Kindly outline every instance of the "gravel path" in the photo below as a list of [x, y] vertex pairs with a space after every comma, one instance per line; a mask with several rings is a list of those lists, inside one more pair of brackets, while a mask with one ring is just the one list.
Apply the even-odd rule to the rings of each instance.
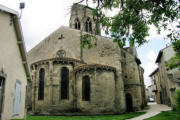
[[147, 118], [149, 118], [158, 114], [162, 111], [167, 111], [171, 110], [171, 107], [169, 107], [166, 105], [159, 104], [153, 103], [148, 103], [148, 104], [150, 107], [150, 109], [144, 111], [146, 112], [148, 112], [143, 115], [135, 118], [129, 119], [130, 120], [143, 120]]

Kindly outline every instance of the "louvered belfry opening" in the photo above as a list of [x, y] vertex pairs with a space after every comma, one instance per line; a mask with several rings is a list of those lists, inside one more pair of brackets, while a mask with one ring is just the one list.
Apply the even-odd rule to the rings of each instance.
[[85, 31], [88, 32], [92, 32], [92, 24], [90, 18], [88, 17], [85, 23]]
[[80, 29], [80, 22], [78, 18], [76, 18], [75, 21], [75, 29], [81, 30]]

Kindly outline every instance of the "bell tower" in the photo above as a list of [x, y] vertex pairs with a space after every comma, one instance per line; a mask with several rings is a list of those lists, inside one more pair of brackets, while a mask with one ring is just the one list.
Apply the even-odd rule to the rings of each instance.
[[80, 4], [73, 4], [71, 10], [71, 15], [69, 25], [70, 28], [81, 30], [85, 32], [92, 33], [96, 33], [94, 34], [100, 35], [100, 33], [101, 33], [99, 24], [97, 22], [96, 16], [95, 18], [92, 13], [93, 12], [93, 8], [91, 8], [87, 6]]

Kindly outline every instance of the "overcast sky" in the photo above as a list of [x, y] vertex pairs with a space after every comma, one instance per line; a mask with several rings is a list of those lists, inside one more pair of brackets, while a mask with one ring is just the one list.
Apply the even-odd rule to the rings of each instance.
[[[73, 3], [79, 1], [77, 0], [0, 0], [0, 4], [20, 12], [19, 7], [19, 3], [21, 2], [25, 2], [25, 8], [22, 13], [22, 16], [21, 21], [25, 42], [25, 43], [27, 51], [31, 49], [46, 37], [58, 28], [63, 25], [68, 26], [69, 24], [70, 13], [70, 9]], [[168, 42], [164, 40], [163, 41], [164, 33], [160, 35], [157, 35], [155, 27], [151, 27], [150, 32], [150, 37], [146, 38], [150, 41], [143, 46], [142, 46], [137, 49], [139, 58], [140, 58], [142, 62], [142, 66], [145, 70], [144, 79], [145, 77], [145, 82], [146, 86], [151, 85], [150, 81], [149, 74], [158, 66], [155, 64], [155, 60], [159, 51], [159, 50], [164, 48]]]

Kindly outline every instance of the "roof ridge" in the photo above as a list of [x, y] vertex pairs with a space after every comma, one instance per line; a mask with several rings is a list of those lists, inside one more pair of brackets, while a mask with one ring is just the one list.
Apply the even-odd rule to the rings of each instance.
[[28, 55], [30, 53], [36, 48], [42, 44], [52, 35], [57, 31], [62, 28], [63, 28], [68, 26], [61, 26], [59, 27], [55, 30], [49, 34], [37, 44], [31, 49], [28, 51]]

